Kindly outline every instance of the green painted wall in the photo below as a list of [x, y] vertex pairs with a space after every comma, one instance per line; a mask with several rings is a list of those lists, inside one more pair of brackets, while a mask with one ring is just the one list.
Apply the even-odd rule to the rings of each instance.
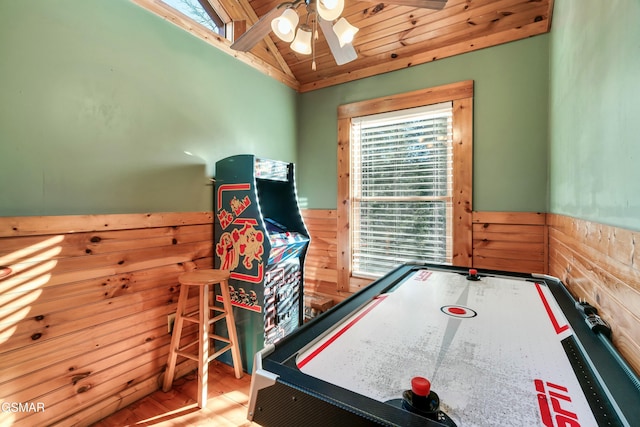
[[153, 14], [126, 0], [0, 0], [0, 216], [212, 210], [212, 186], [207, 186], [217, 160], [233, 154], [246, 153], [289, 161], [296, 160], [296, 92], [240, 62]]
[[640, 169], [635, 164], [640, 156], [640, 88], [636, 76], [640, 61], [640, 4], [634, 0], [620, 0], [615, 8], [594, 0], [565, 0], [556, 3], [552, 33], [300, 95], [126, 0], [63, 0], [56, 2], [0, 0], [0, 215], [40, 215], [207, 210], [211, 208], [211, 188], [207, 184], [217, 159], [243, 152], [297, 162], [299, 193], [309, 208], [336, 208], [336, 108], [341, 104], [468, 79], [475, 80], [474, 167], [474, 210], [546, 211], [554, 212], [640, 230]]
[[336, 207], [337, 177], [337, 126], [336, 121], [337, 107], [342, 104], [465, 80], [475, 80], [474, 109], [474, 209], [482, 211], [547, 211], [548, 87], [548, 35], [543, 35], [394, 72], [307, 93], [301, 94], [298, 121], [298, 189], [301, 197], [308, 207], [331, 209]]
[[564, 0], [555, 2], [550, 47], [551, 64], [549, 177], [550, 211], [561, 214], [640, 231], [640, 2], [636, 0], [621, 0], [610, 2], [595, 0]]

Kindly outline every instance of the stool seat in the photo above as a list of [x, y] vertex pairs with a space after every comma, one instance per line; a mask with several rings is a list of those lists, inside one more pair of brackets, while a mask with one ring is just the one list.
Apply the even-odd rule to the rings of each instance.
[[[198, 405], [201, 409], [207, 404], [208, 366], [209, 362], [230, 350], [236, 378], [241, 378], [243, 374], [242, 364], [228, 282], [231, 273], [227, 270], [207, 269], [189, 271], [180, 275], [178, 279], [181, 286], [171, 344], [162, 389], [166, 392], [171, 389], [174, 377], [177, 357], [181, 356], [198, 361]], [[198, 340], [180, 346], [183, 326], [185, 321], [198, 324]], [[198, 312], [186, 313], [190, 285], [199, 288], [198, 298]], [[215, 333], [215, 323], [219, 321], [226, 321], [227, 337]], [[215, 287], [219, 283], [222, 307], [214, 304]], [[223, 347], [210, 354], [211, 340], [224, 343]], [[198, 354], [185, 350], [198, 344]], [[212, 316], [212, 312], [220, 313]]]
[[181, 285], [194, 286], [210, 285], [219, 283], [223, 281], [227, 281], [230, 276], [230, 272], [227, 270], [204, 269], [202, 270], [195, 270], [181, 274], [178, 279]]

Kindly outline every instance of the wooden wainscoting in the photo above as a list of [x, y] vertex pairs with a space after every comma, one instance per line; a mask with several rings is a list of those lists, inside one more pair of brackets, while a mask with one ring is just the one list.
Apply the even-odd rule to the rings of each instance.
[[337, 285], [337, 211], [321, 209], [303, 209], [302, 214], [303, 218], [310, 235], [311, 241], [305, 260], [305, 274], [304, 278], [305, 298], [330, 298], [335, 302], [341, 301], [347, 297], [349, 293], [338, 292]]
[[597, 308], [602, 317], [611, 325], [614, 344], [636, 371], [640, 373], [640, 253], [635, 246], [640, 240], [640, 233], [624, 229], [555, 214], [548, 214], [549, 248], [549, 274], [559, 278], [565, 283], [576, 299], [582, 298]]
[[546, 214], [542, 213], [520, 212], [473, 212], [473, 266], [478, 268], [530, 273], [547, 273], [547, 236], [545, 222]]
[[[479, 268], [509, 271], [547, 273], [547, 237], [544, 213], [518, 212], [473, 212], [473, 266]], [[312, 239], [305, 265], [305, 294], [309, 296], [330, 297], [337, 303], [351, 294], [338, 288], [337, 281], [337, 212], [333, 210], [318, 210], [306, 209], [302, 213]], [[361, 284], [363, 288], [368, 282]]]
[[[212, 267], [212, 212], [170, 213], [44, 217], [0, 217], [0, 291], [0, 402], [27, 402], [42, 405], [45, 412], [0, 412], [0, 425], [28, 426], [43, 425], [87, 425], [158, 389], [158, 381], [164, 369], [169, 348], [168, 315], [175, 312], [179, 290], [178, 275], [187, 269]], [[180, 365], [179, 374], [185, 374], [196, 366], [190, 361]]]

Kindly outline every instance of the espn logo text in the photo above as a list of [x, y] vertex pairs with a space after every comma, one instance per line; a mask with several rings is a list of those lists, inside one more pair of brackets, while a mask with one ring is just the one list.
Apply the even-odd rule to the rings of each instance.
[[569, 395], [566, 387], [549, 382], [544, 382], [539, 379], [534, 380], [535, 387], [538, 393], [537, 396], [542, 423], [547, 427], [579, 427], [581, 426], [578, 420], [577, 414], [568, 410], [572, 401]]

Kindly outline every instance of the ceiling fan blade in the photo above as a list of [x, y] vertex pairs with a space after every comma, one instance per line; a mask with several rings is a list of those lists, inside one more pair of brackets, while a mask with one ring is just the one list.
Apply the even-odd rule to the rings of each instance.
[[448, 0], [388, 0], [388, 3], [396, 5], [423, 8], [429, 9], [440, 10], [444, 8]]
[[357, 54], [355, 49], [351, 43], [345, 44], [344, 46], [340, 46], [339, 40], [332, 27], [332, 22], [327, 21], [318, 16], [318, 22], [320, 26], [337, 65], [342, 65], [357, 59]]
[[282, 3], [277, 6], [264, 15], [231, 45], [231, 49], [244, 52], [251, 50], [254, 46], [271, 32], [271, 21], [282, 14], [286, 8], [292, 7], [295, 3]]

